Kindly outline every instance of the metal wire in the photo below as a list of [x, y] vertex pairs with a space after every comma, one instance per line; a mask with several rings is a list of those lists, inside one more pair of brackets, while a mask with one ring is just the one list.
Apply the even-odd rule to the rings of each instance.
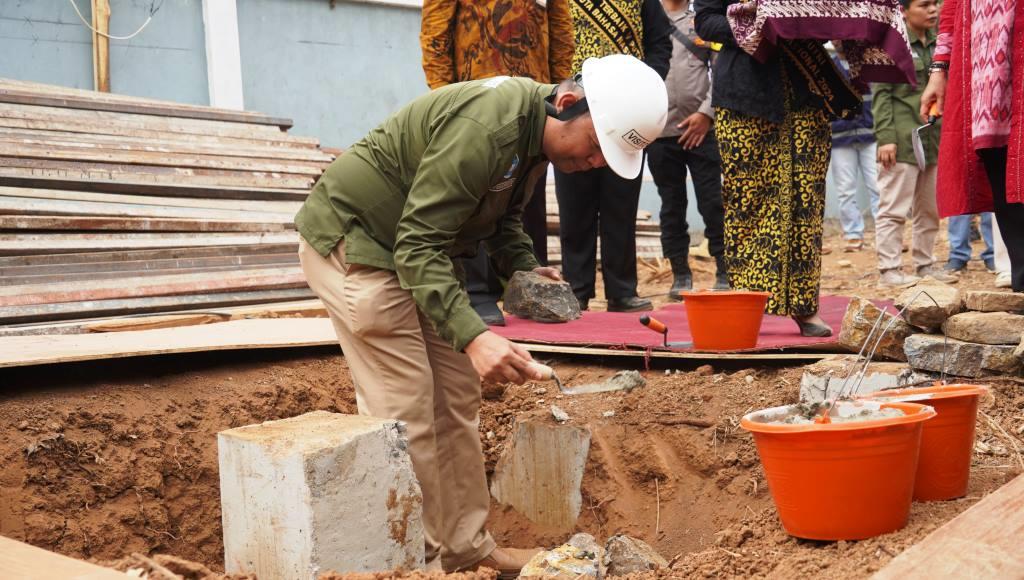
[[[878, 335], [868, 355], [864, 358], [864, 352], [874, 335], [886, 313], [885, 309], [879, 309], [880, 313], [866, 337], [862, 346], [857, 356], [857, 360], [853, 363], [838, 392], [833, 398], [823, 416], [830, 414], [837, 401], [843, 397], [851, 377], [857, 375], [853, 389], [849, 392], [857, 392], [864, 379], [868, 368], [877, 350], [885, 336], [898, 320], [902, 317], [904, 313], [919, 297], [923, 295], [930, 299], [936, 307], [941, 308], [937, 301], [926, 290], [921, 289], [893, 316]], [[948, 340], [944, 333], [943, 339], [942, 366], [940, 376], [940, 384], [946, 383]], [[863, 357], [863, 361], [858, 372], [854, 372], [859, 361]]]

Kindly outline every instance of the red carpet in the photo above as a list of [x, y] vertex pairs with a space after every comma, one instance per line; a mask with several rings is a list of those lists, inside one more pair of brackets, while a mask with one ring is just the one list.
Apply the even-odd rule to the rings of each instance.
[[[565, 323], [550, 324], [536, 322], [506, 315], [507, 327], [491, 327], [491, 330], [511, 340], [526, 342], [581, 346], [596, 346], [616, 348], [650, 348], [660, 350], [689, 351], [693, 349], [663, 348], [661, 335], [639, 324], [639, 316], [645, 313], [619, 313], [586, 311], [580, 319]], [[833, 336], [824, 338], [802, 337], [795, 322], [787, 317], [766, 315], [763, 320], [757, 345], [752, 351], [769, 350], [835, 343], [850, 297], [822, 296], [820, 302], [820, 315], [833, 329]], [[671, 304], [648, 314], [667, 324], [669, 342], [692, 341], [684, 304]]]

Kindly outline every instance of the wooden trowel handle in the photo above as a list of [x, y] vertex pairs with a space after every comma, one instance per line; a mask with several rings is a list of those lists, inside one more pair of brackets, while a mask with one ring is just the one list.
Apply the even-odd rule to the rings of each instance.
[[641, 324], [654, 331], [662, 334], [666, 334], [668, 329], [666, 325], [660, 321], [647, 315], [642, 315], [639, 320]]
[[934, 123], [938, 119], [942, 116], [939, 111], [937, 101], [931, 105], [928, 114], [928, 124], [930, 125]]
[[549, 381], [554, 380], [556, 376], [554, 370], [549, 366], [534, 361], [530, 361], [527, 365], [531, 372], [537, 373], [541, 376], [541, 380]]

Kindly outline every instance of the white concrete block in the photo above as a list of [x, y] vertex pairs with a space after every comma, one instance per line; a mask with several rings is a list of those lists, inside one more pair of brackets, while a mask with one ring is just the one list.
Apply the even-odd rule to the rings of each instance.
[[591, 437], [590, 431], [582, 427], [531, 420], [518, 423], [513, 439], [497, 463], [491, 485], [491, 494], [499, 502], [510, 506], [533, 521], [561, 531], [573, 531], [582, 506], [582, 495], [580, 489], [588, 455]]
[[864, 363], [854, 355], [834, 355], [806, 367], [801, 378], [800, 389], [800, 401], [810, 403], [816, 403], [838, 395], [849, 374], [850, 378], [843, 391], [843, 395], [854, 396], [862, 395], [881, 390], [900, 388], [922, 380], [928, 380], [929, 377], [913, 371], [907, 363], [885, 362], [871, 362], [859, 386], [856, 379]]
[[323, 572], [366, 572], [424, 568], [424, 538], [421, 518], [422, 496], [408, 455], [404, 429], [398, 421], [317, 411], [297, 417], [227, 430], [218, 434], [218, 444], [226, 573], [231, 574], [254, 574], [260, 578], [287, 579], [314, 579]]

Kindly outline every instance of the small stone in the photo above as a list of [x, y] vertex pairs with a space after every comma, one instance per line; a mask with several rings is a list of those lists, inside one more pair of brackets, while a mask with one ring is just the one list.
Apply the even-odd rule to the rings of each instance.
[[879, 328], [871, 336], [869, 348], [865, 352], [869, 354], [882, 330], [888, 328], [875, 352], [874, 359], [906, 361], [906, 355], [903, 350], [904, 340], [914, 332], [912, 327], [902, 319], [895, 319], [891, 314], [883, 312], [869, 301], [855, 296], [850, 302], [843, 319], [838, 341], [841, 346], [851, 352], [858, 353], [868, 339], [876, 320], [882, 315], [883, 319], [879, 324]]
[[747, 375], [744, 379], [747, 384], [752, 384], [754, 381], [754, 377], [750, 375]]
[[638, 574], [647, 573], [660, 569], [667, 569], [669, 564], [667, 560], [659, 554], [648, 544], [639, 539], [628, 536], [617, 534], [608, 539], [606, 543], [603, 561], [607, 576], [623, 576], [634, 573]]
[[503, 307], [505, 311], [517, 316], [540, 322], [567, 322], [581, 317], [580, 305], [567, 282], [559, 282], [533, 272], [519, 271], [514, 273], [507, 286], [503, 300]]
[[1002, 312], [966, 312], [949, 318], [942, 326], [944, 333], [949, 337], [968, 342], [987, 344], [1009, 344], [1016, 345], [1020, 343], [1024, 334], [1024, 315], [1019, 315]]
[[553, 550], [538, 553], [523, 567], [519, 575], [520, 580], [584, 580], [601, 578], [605, 575], [602, 566], [604, 550], [591, 535], [582, 533], [575, 535], [565, 544]]
[[1024, 313], [1024, 293], [981, 291], [969, 291], [965, 293], [965, 307], [969, 310], [987, 312], [1019, 312]]
[[710, 376], [714, 374], [714, 369], [710, 364], [706, 364], [698, 367], [694, 372], [699, 375], [704, 376]]
[[614, 411], [608, 410], [610, 411], [604, 411], [601, 415], [605, 418], [610, 418], [615, 416], [615, 411]]
[[23, 420], [17, 425], [17, 429], [23, 431], [28, 429], [29, 425], [28, 421]]
[[556, 421], [561, 422], [567, 422], [570, 418], [568, 414], [562, 409], [556, 405], [552, 405], [550, 408], [552, 415]]
[[486, 432], [485, 436], [487, 440], [493, 440], [495, 436], [494, 432], [490, 430]]
[[670, 369], [666, 369], [664, 372], [665, 375], [667, 376], [672, 374], [672, 371]]
[[841, 259], [836, 262], [839, 267], [845, 268], [849, 268], [853, 266], [853, 263], [849, 260], [843, 259]]
[[547, 393], [547, 389], [542, 387], [534, 389], [533, 393], [536, 395], [543, 395]]
[[927, 277], [910, 288], [903, 291], [895, 300], [896, 307], [904, 311], [903, 317], [912, 325], [931, 331], [937, 330], [946, 319], [961, 312], [963, 308], [963, 301], [960, 291], [951, 285], [940, 282], [933, 278]]

